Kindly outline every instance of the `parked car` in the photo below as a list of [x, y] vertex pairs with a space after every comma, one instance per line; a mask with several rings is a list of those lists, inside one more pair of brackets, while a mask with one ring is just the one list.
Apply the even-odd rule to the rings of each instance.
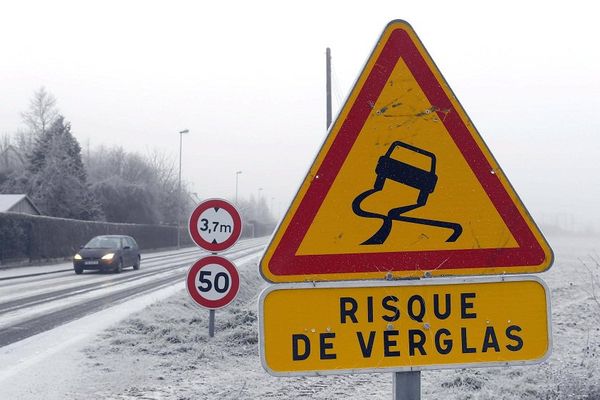
[[138, 245], [132, 237], [123, 235], [104, 235], [92, 238], [88, 243], [81, 247], [78, 253], [74, 255], [73, 260], [74, 269], [76, 274], [80, 274], [85, 270], [91, 270], [112, 271], [116, 273], [120, 273], [124, 267], [132, 266], [134, 270], [139, 270], [141, 262], [141, 257]]

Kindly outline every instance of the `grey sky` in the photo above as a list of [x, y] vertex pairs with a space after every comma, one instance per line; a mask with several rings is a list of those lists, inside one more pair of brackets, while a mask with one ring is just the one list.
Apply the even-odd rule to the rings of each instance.
[[0, 14], [1, 59], [0, 66], [0, 133], [12, 133], [23, 127], [18, 113], [26, 108], [33, 91], [43, 85], [56, 96], [60, 110], [73, 125], [73, 130], [83, 147], [116, 144], [142, 152], [159, 149], [176, 158], [178, 153], [178, 131], [187, 128], [191, 132], [184, 137], [183, 177], [201, 197], [234, 196], [236, 171], [241, 169], [240, 194], [247, 197], [259, 191], [283, 211], [308, 168], [325, 135], [324, 48], [332, 47], [334, 73], [334, 105], [339, 108], [387, 21], [401, 17], [411, 23], [532, 214], [541, 221], [565, 214], [599, 223], [600, 171], [597, 160], [600, 99], [600, 69], [598, 7], [595, 2], [530, 2], [390, 1], [288, 2], [112, 1], [90, 2], [56, 0], [51, 2], [5, 1]]

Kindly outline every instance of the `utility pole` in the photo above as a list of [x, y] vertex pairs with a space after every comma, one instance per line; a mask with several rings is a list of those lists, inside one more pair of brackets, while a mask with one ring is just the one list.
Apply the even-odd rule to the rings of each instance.
[[190, 131], [186, 129], [179, 132], [180, 137], [179, 150], [179, 168], [178, 185], [177, 208], [177, 249], [180, 249], [180, 245], [181, 237], [180, 239], [181, 231], [181, 210], [182, 206], [181, 201], [181, 178], [182, 156], [182, 135]]
[[235, 195], [235, 202], [236, 208], [238, 205], [238, 179], [240, 174], [242, 174], [242, 173], [241, 169], [240, 171], [236, 171], [235, 176], [236, 174], [236, 178]]
[[331, 87], [331, 53], [330, 48], [326, 48], [326, 108], [327, 106], [326, 115], [326, 127], [328, 131], [330, 127], [332, 122], [332, 110]]

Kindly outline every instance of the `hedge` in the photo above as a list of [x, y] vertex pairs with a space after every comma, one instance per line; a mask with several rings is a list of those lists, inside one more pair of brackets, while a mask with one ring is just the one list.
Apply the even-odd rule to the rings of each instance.
[[[51, 259], [70, 257], [84, 244], [94, 236], [108, 234], [122, 234], [134, 237], [142, 250], [173, 247], [177, 246], [177, 228], [170, 226], [131, 224], [123, 224], [65, 219], [59, 218], [12, 213], [0, 213], [0, 265], [8, 262], [25, 261], [33, 262]], [[186, 245], [192, 244], [186, 229], [182, 229], [181, 244]]]
[[[177, 243], [177, 228], [173, 226], [113, 223], [77, 220], [13, 213], [0, 213], [0, 265], [15, 262], [32, 262], [71, 257], [79, 248], [93, 237], [98, 235], [117, 234], [129, 235], [135, 239], [142, 250], [176, 247]], [[274, 228], [274, 224], [262, 224], [255, 221], [245, 222], [241, 237], [263, 236], [270, 234]], [[193, 245], [186, 226], [182, 226], [180, 239], [183, 246]]]

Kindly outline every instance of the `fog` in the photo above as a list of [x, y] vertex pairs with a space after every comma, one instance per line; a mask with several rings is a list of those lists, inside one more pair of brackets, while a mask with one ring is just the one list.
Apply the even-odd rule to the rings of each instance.
[[325, 136], [325, 48], [332, 48], [334, 114], [343, 102], [387, 21], [403, 18], [412, 25], [537, 223], [566, 225], [572, 229], [584, 229], [592, 224], [600, 230], [600, 215], [596, 206], [600, 193], [600, 168], [597, 161], [600, 100], [600, 67], [598, 7], [595, 2], [520, 2], [400, 1], [278, 2], [118, 1], [84, 2], [58, 0], [51, 2], [4, 2], [0, 16], [1, 57], [0, 68], [0, 135], [24, 129], [19, 113], [25, 110], [34, 91], [42, 86], [53, 94], [84, 150], [113, 144], [144, 153], [158, 148], [177, 160], [179, 153], [179, 130], [190, 130], [183, 138], [183, 178], [199, 197], [234, 197], [236, 171], [241, 170], [239, 189], [240, 196], [265, 196], [280, 214], [284, 212]]

